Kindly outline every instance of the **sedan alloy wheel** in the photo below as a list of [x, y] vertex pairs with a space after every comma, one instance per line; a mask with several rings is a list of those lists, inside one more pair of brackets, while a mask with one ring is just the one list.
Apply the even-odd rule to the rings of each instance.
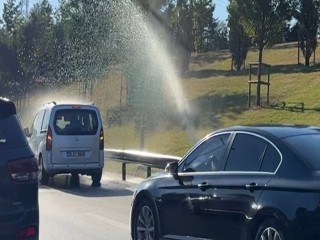
[[136, 221], [135, 225], [134, 234], [135, 240], [152, 240], [156, 239], [156, 224], [154, 216], [154, 212], [149, 204], [144, 202], [144, 203], [139, 206], [141, 206], [138, 210], [136, 217]]
[[269, 227], [265, 229], [262, 233], [260, 237], [260, 240], [282, 240], [281, 236], [276, 229], [272, 227]]

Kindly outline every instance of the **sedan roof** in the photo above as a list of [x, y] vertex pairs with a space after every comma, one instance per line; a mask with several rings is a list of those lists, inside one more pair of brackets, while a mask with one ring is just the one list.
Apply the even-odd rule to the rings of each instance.
[[271, 134], [278, 138], [284, 138], [292, 136], [310, 134], [320, 134], [320, 127], [303, 125], [255, 125], [251, 126], [237, 126], [226, 128], [222, 130], [221, 130], [217, 132], [224, 131], [243, 131], [250, 132], [258, 134]]

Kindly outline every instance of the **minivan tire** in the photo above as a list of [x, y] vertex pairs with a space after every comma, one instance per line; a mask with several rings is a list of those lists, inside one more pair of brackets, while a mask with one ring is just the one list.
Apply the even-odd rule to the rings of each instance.
[[43, 185], [47, 185], [49, 184], [49, 180], [50, 176], [49, 175], [45, 170], [43, 164], [43, 160], [41, 156], [39, 158], [39, 170], [38, 179], [39, 183]]
[[94, 187], [101, 187], [102, 170], [103, 169], [98, 169], [100, 170], [96, 170], [93, 174], [92, 172], [91, 179], [92, 177], [92, 182], [91, 186]]

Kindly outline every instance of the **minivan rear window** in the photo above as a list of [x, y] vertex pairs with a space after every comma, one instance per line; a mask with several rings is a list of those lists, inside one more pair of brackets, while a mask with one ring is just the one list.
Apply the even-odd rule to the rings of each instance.
[[53, 126], [56, 134], [59, 135], [96, 135], [98, 128], [98, 120], [96, 112], [92, 110], [80, 109], [65, 109], [61, 110], [57, 110], [55, 114]]

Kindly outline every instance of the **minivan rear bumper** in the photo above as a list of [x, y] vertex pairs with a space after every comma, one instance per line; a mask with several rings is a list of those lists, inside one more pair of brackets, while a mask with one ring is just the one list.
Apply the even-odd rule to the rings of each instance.
[[74, 173], [87, 174], [91, 174], [97, 171], [97, 170], [101, 170], [104, 166], [104, 163], [92, 163], [90, 164], [59, 164], [49, 165], [48, 168], [49, 169], [45, 169], [49, 175], [61, 174], [66, 173]]

